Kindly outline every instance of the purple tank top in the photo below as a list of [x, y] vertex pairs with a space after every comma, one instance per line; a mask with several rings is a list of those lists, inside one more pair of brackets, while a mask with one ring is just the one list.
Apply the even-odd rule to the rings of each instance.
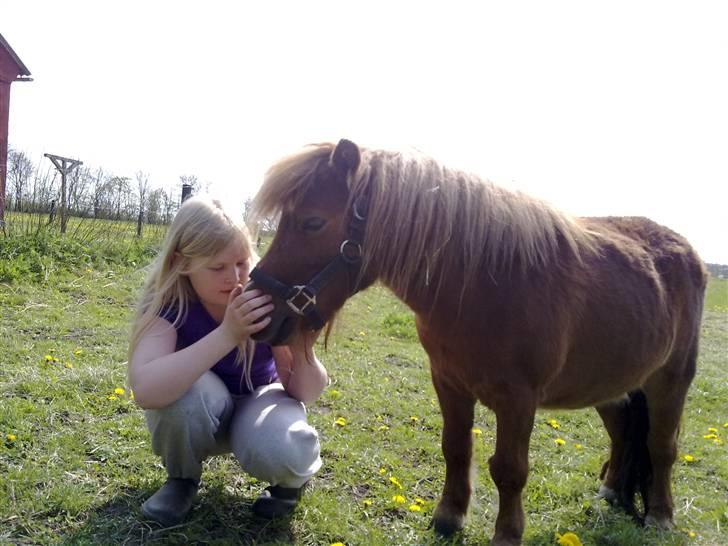
[[[177, 337], [176, 350], [181, 350], [195, 343], [207, 335], [219, 325], [209, 314], [200, 302], [190, 302], [186, 319], [182, 324], [177, 326]], [[211, 371], [218, 375], [232, 394], [242, 394], [250, 392], [244, 377], [244, 364], [235, 364], [239, 349], [235, 348], [212, 367]], [[272, 383], [278, 380], [272, 350], [268, 344], [256, 343], [251, 369], [251, 380], [254, 388]], [[160, 313], [161, 318], [173, 323], [177, 315], [176, 309], [170, 309]]]

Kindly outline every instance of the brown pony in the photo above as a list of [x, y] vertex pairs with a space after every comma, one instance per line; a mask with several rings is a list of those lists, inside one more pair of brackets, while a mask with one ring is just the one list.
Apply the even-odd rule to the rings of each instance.
[[495, 413], [498, 425], [495, 452], [488, 463], [500, 497], [493, 544], [520, 544], [525, 522], [521, 496], [527, 478], [529, 441], [537, 408], [596, 408], [611, 439], [611, 452], [602, 474], [601, 494], [637, 515], [634, 498], [638, 489], [642, 494], [646, 522], [667, 527], [672, 522], [671, 469], [676, 458], [678, 430], [687, 390], [695, 373], [706, 272], [696, 253], [681, 236], [643, 217], [571, 218], [538, 200], [500, 188], [478, 177], [444, 167], [431, 159], [410, 154], [360, 148], [345, 139], [337, 144], [312, 145], [272, 166], [255, 201], [259, 215], [281, 214], [278, 229], [270, 248], [251, 275], [254, 285], [274, 295], [276, 306], [270, 325], [256, 337], [274, 344], [302, 341], [309, 351], [318, 333], [353, 294], [380, 280], [414, 311], [419, 337], [430, 359], [432, 377], [443, 415], [442, 447], [446, 463], [445, 487], [432, 519], [437, 533], [448, 535], [463, 527], [471, 492], [469, 477], [475, 402], [480, 401]]

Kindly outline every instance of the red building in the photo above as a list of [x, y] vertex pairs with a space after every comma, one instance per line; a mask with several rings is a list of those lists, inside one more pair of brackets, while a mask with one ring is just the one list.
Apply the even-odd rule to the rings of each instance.
[[0, 33], [0, 227], [4, 220], [7, 166], [8, 134], [10, 87], [11, 83], [15, 81], [30, 81], [30, 72]]

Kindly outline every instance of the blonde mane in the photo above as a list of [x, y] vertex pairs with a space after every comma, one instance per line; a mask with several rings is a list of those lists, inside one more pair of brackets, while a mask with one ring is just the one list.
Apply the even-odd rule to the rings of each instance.
[[[585, 252], [593, 252], [595, 247], [593, 235], [581, 227], [576, 220], [533, 197], [507, 190], [477, 176], [443, 166], [431, 158], [414, 153], [361, 149], [360, 167], [349, 180], [351, 202], [362, 193], [368, 195], [369, 203], [365, 241], [363, 271], [375, 259], [381, 280], [400, 295], [407, 294], [414, 285], [429, 284], [432, 279], [441, 279], [441, 268], [462, 268], [465, 286], [484, 271], [492, 276], [504, 271], [525, 270], [553, 262], [564, 245], [577, 259]], [[256, 200], [255, 208], [260, 215], [276, 214], [295, 205], [315, 180], [316, 167], [323, 161], [328, 161], [335, 145], [327, 143], [309, 146], [271, 166]]]

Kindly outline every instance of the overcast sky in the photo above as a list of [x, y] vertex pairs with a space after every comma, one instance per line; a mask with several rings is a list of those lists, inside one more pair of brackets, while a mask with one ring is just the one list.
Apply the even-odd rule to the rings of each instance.
[[497, 2], [313, 1], [218, 2], [144, 1], [107, 2], [0, 0], [0, 31], [32, 73], [34, 82], [12, 84], [9, 143], [39, 161], [45, 152], [82, 159], [83, 163], [125, 177], [144, 170], [156, 186], [171, 186], [184, 174], [194, 175], [232, 202], [241, 202], [258, 188], [269, 163], [309, 142], [350, 138], [362, 145], [379, 148], [414, 147], [454, 167], [476, 172], [502, 185], [533, 194], [574, 215], [645, 215], [687, 235], [707, 262], [728, 262], [728, 1]]

